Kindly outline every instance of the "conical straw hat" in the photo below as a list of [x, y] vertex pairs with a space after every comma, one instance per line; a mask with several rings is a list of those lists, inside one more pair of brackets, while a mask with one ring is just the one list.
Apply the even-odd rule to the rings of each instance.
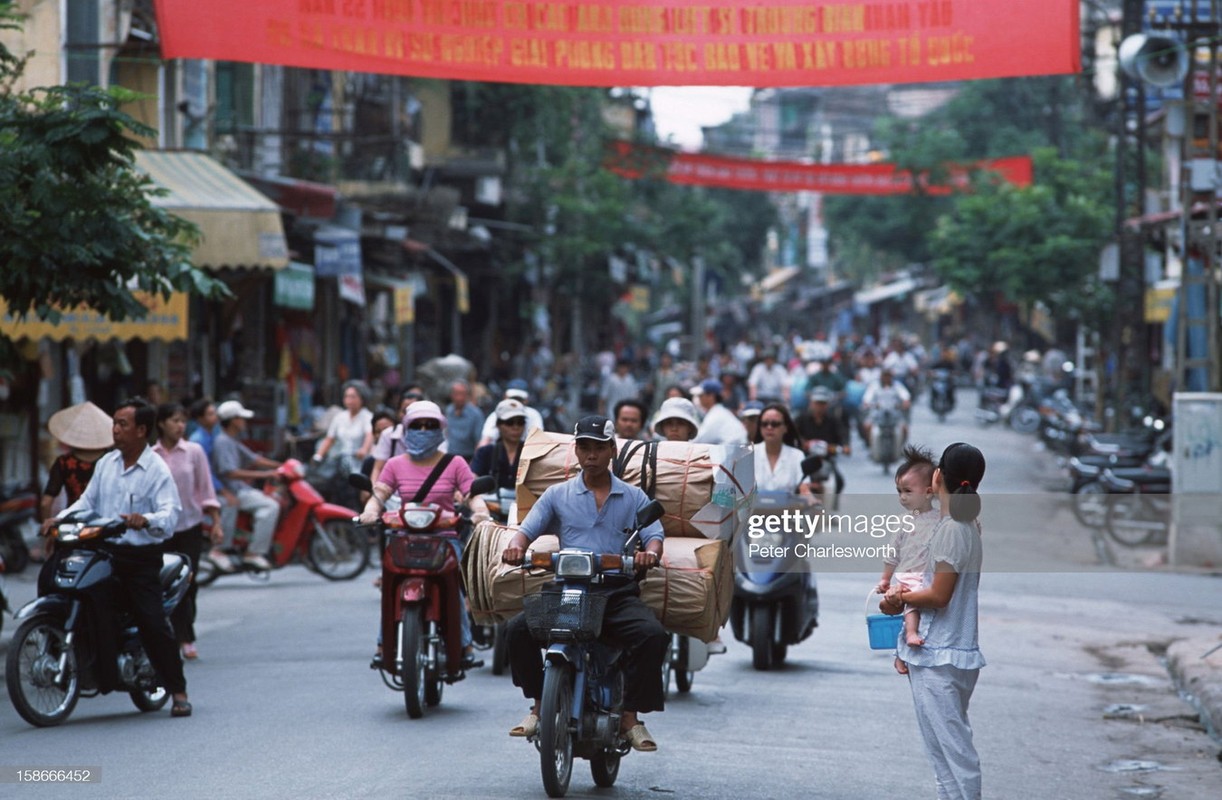
[[48, 420], [48, 429], [55, 438], [65, 446], [83, 450], [93, 450], [106, 449], [114, 446], [112, 418], [92, 402], [87, 401], [55, 412]]

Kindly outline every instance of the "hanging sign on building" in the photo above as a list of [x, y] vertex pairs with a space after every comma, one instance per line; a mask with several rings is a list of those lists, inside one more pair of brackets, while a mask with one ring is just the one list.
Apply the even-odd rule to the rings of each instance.
[[105, 341], [110, 339], [151, 341], [159, 339], [166, 341], [183, 340], [187, 338], [188, 316], [188, 296], [184, 293], [174, 293], [166, 300], [159, 295], [138, 291], [132, 294], [148, 311], [144, 318], [112, 321], [102, 314], [84, 306], [63, 310], [57, 323], [40, 320], [32, 313], [21, 321], [11, 314], [4, 300], [0, 297], [0, 332], [15, 340], [26, 338], [37, 340], [45, 337], [54, 341], [70, 340], [81, 342], [90, 339]]
[[1079, 0], [918, 0], [910, 2], [846, 2], [842, 0], [765, 0], [750, 3], [707, 0], [291, 0], [209, 0], [155, 0], [163, 59], [196, 58], [463, 80], [590, 86], [732, 85], [764, 87], [906, 83], [1072, 73], [1080, 70]]
[[1029, 186], [1033, 179], [1033, 163], [1029, 156], [996, 159], [969, 166], [955, 164], [946, 170], [946, 178], [939, 183], [924, 175], [917, 177], [888, 163], [860, 164], [814, 164], [769, 161], [687, 153], [615, 140], [608, 145], [604, 166], [622, 177], [664, 179], [675, 184], [712, 186], [735, 189], [783, 192], [807, 191], [843, 195], [873, 195], [910, 194], [919, 189], [928, 195], [944, 195], [970, 188], [973, 171], [983, 170], [994, 173], [1000, 179], [1017, 186]]

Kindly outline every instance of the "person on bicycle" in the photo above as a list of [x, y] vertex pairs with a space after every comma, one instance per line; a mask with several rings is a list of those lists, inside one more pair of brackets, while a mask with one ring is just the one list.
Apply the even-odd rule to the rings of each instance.
[[[616, 478], [609, 468], [616, 451], [615, 428], [610, 418], [588, 415], [577, 422], [573, 433], [581, 473], [566, 482], [549, 487], [532, 508], [502, 554], [504, 563], [521, 564], [529, 544], [545, 533], [557, 532], [561, 547], [613, 554], [623, 552], [626, 530], [635, 527], [637, 513], [651, 502], [645, 492]], [[590, 589], [609, 593], [603, 620], [602, 639], [624, 649], [624, 711], [621, 721], [621, 735], [637, 751], [656, 751], [657, 743], [637, 715], [664, 709], [662, 666], [668, 654], [671, 638], [652, 611], [641, 601], [639, 586], [631, 575], [623, 575]], [[521, 738], [537, 734], [543, 682], [543, 657], [527, 626], [523, 613], [508, 621], [506, 631], [513, 682], [533, 704], [527, 716], [508, 733]], [[636, 554], [636, 568], [644, 570], [659, 564], [665, 535], [656, 521], [639, 532], [644, 549]]]

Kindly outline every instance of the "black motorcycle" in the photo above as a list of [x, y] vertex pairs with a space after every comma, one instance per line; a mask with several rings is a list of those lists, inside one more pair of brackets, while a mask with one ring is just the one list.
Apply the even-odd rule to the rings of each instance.
[[[122, 535], [127, 527], [124, 521], [112, 518], [82, 518], [72, 514], [57, 525], [57, 562], [52, 581], [54, 589], [24, 606], [16, 616], [21, 623], [9, 645], [6, 662], [6, 678], [9, 697], [19, 715], [33, 726], [46, 727], [61, 724], [71, 715], [79, 698], [117, 690], [128, 692], [137, 708], [146, 712], [162, 709], [169, 699], [141, 643], [132, 612], [125, 608], [112, 608], [119, 589], [108, 540]], [[191, 574], [188, 559], [177, 553], [164, 554], [160, 577], [166, 615], [174, 609], [187, 591]]]
[[943, 369], [936, 369], [931, 372], [930, 389], [930, 407], [940, 422], [944, 422], [946, 418], [953, 410], [955, 406], [955, 386], [949, 370]]
[[27, 485], [7, 484], [0, 487], [0, 557], [5, 560], [8, 572], [16, 574], [23, 571], [30, 561], [30, 552], [28, 542], [37, 540], [38, 526], [36, 518], [39, 496], [33, 487]]

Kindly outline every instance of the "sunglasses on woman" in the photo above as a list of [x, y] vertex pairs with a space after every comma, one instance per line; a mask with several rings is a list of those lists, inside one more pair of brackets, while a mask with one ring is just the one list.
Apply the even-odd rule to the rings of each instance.
[[784, 422], [777, 420], [766, 420], [759, 423], [760, 427], [765, 428], [777, 428], [784, 427]]
[[436, 420], [417, 420], [408, 425], [409, 430], [439, 430], [441, 426], [440, 422]]

